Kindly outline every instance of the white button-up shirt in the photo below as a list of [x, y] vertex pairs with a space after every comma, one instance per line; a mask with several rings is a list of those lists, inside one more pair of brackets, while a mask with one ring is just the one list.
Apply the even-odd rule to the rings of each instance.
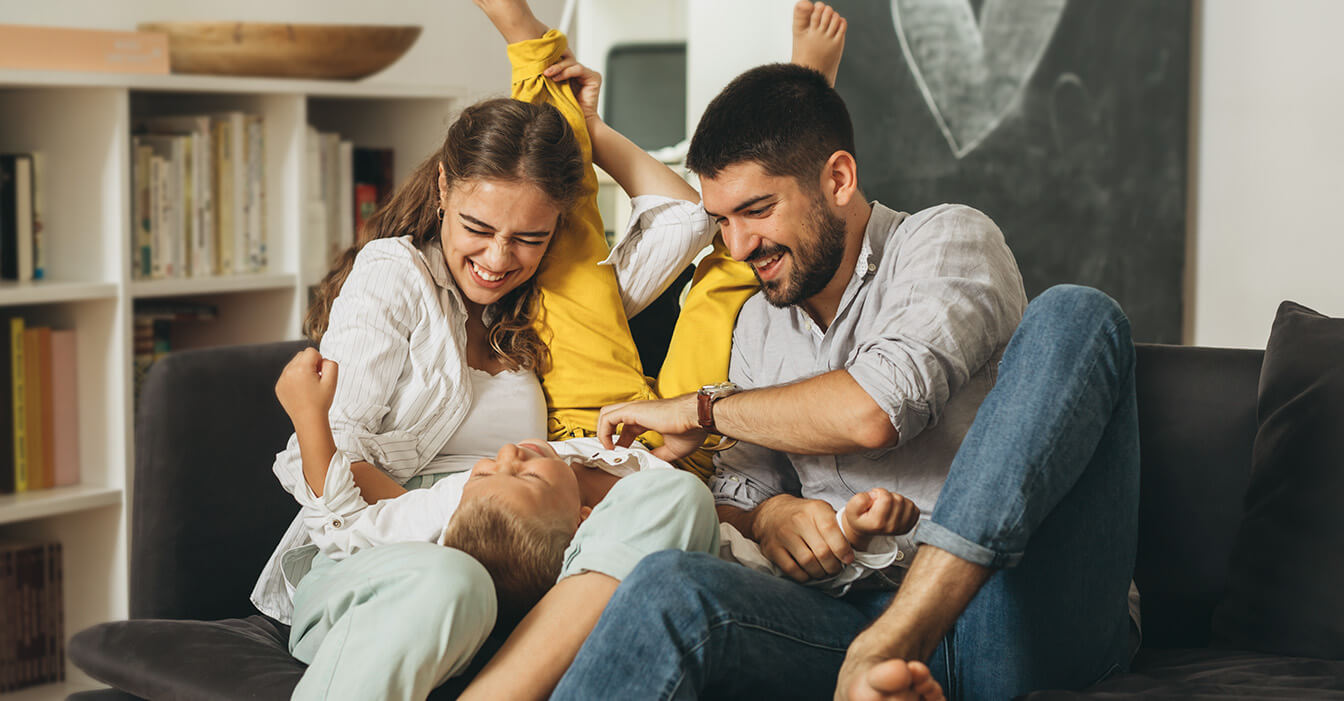
[[[352, 462], [366, 461], [379, 467], [400, 484], [422, 472], [460, 425], [473, 400], [466, 376], [466, 309], [437, 241], [421, 251], [406, 237], [372, 240], [363, 247], [331, 310], [319, 351], [340, 365], [341, 373], [329, 417], [338, 452], [329, 469], [349, 471]], [[627, 316], [638, 313], [658, 296], [712, 239], [715, 229], [699, 204], [655, 196], [642, 196], [633, 199], [629, 231], [603, 264], [613, 264]], [[311, 541], [302, 516], [296, 516], [263, 570], [250, 599], [262, 613], [289, 624], [293, 605], [282, 575], [283, 554]], [[277, 455], [272, 469], [283, 487], [293, 495], [306, 488], [297, 438], [292, 435], [286, 448]]]

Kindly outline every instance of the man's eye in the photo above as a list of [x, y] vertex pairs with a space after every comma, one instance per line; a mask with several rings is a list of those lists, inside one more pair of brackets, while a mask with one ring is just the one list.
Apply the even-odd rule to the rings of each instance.
[[759, 208], [746, 211], [749, 216], [760, 216], [768, 212], [773, 208], [773, 204]]

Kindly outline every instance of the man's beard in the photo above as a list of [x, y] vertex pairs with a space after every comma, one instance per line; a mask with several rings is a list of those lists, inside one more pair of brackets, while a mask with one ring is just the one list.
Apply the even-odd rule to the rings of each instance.
[[780, 307], [795, 305], [820, 293], [834, 277], [844, 256], [846, 227], [844, 220], [828, 211], [821, 197], [817, 197], [813, 201], [806, 226], [808, 236], [799, 243], [797, 250], [778, 244], [758, 250], [749, 261], [766, 260], [782, 252], [790, 254], [791, 263], [787, 277], [766, 282], [761, 280], [753, 265], [753, 270], [762, 286], [766, 300], [773, 306]]

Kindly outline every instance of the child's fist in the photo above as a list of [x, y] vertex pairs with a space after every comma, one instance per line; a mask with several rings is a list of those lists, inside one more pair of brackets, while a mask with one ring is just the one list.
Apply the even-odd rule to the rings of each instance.
[[284, 368], [276, 385], [276, 395], [293, 422], [297, 424], [317, 419], [325, 419], [330, 408], [335, 394], [338, 369], [336, 362], [323, 358], [315, 348], [307, 348], [297, 354]]
[[846, 530], [864, 540], [875, 535], [899, 535], [909, 532], [916, 524], [920, 514], [918, 507], [911, 501], [902, 495], [893, 493], [883, 488], [872, 488], [866, 492], [857, 494], [849, 500], [845, 508], [845, 520]]

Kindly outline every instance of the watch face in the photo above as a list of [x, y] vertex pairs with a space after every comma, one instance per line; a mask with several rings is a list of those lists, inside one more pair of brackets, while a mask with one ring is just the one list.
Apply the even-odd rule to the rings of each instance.
[[738, 391], [739, 387], [735, 383], [729, 382], [705, 385], [700, 388], [699, 393], [716, 399], [721, 397], [730, 395]]

